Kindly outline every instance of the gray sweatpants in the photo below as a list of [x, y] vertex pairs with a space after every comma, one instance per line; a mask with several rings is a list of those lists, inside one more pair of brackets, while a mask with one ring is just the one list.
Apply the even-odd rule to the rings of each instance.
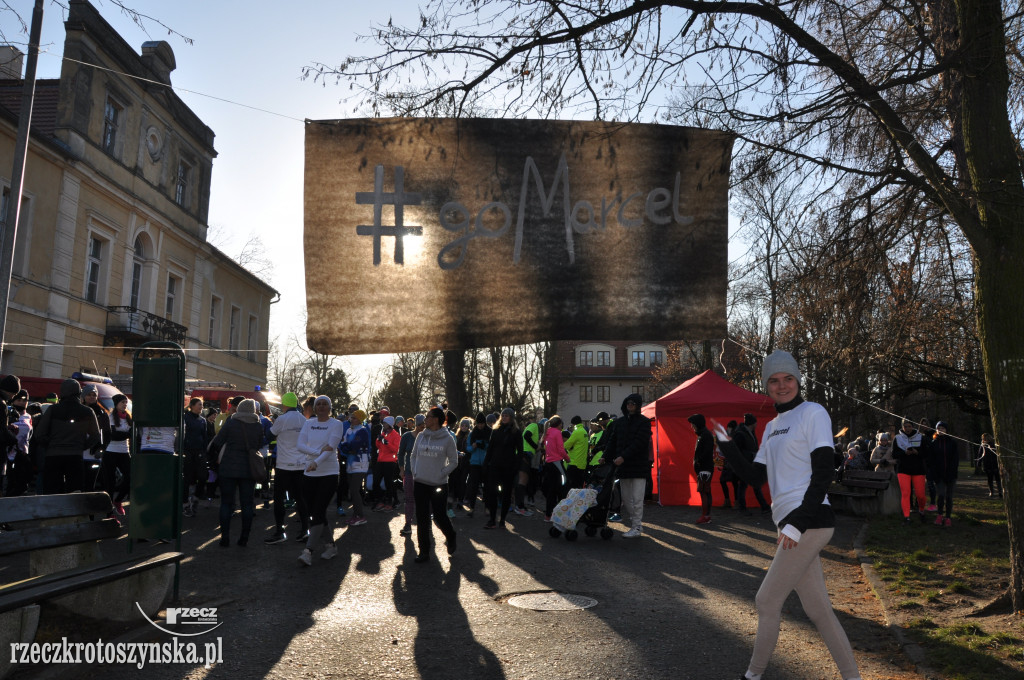
[[832, 528], [822, 529], [810, 529], [803, 533], [796, 547], [784, 550], [779, 546], [756, 596], [758, 625], [754, 648], [748, 669], [755, 674], [763, 674], [778, 640], [782, 607], [790, 592], [796, 590], [806, 614], [816, 626], [839, 669], [841, 676], [845, 679], [860, 677], [848, 638], [833, 610], [826, 586], [819, 552], [829, 543], [834, 532]]

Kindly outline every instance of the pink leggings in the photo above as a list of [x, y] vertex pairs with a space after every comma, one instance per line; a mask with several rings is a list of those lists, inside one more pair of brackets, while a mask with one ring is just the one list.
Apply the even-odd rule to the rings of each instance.
[[898, 478], [902, 497], [901, 506], [904, 518], [909, 518], [911, 509], [911, 492], [912, 490], [917, 499], [918, 512], [923, 512], [926, 506], [926, 502], [925, 489], [926, 479], [925, 475], [910, 475], [899, 473]]

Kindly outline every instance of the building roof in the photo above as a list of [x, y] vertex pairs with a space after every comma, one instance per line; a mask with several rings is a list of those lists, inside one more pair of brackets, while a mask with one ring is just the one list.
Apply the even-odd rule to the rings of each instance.
[[[60, 92], [60, 79], [38, 79], [36, 84], [32, 115], [32, 132], [48, 141], [53, 141], [56, 124], [58, 103]], [[16, 80], [5, 79], [0, 81], [0, 112], [14, 122], [19, 119], [25, 80], [20, 79]]]

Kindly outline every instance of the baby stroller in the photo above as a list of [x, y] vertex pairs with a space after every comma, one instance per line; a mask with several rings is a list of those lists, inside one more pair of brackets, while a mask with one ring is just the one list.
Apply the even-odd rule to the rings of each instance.
[[567, 541], [575, 541], [579, 537], [577, 526], [581, 523], [585, 525], [584, 532], [588, 537], [594, 537], [599, 531], [603, 540], [610, 540], [614, 535], [614, 531], [607, 525], [608, 509], [614, 485], [614, 474], [616, 469], [613, 465], [603, 482], [600, 491], [592, 488], [570, 490], [566, 498], [557, 505], [552, 514], [553, 525], [549, 530], [549, 535], [553, 538], [558, 538], [564, 533]]

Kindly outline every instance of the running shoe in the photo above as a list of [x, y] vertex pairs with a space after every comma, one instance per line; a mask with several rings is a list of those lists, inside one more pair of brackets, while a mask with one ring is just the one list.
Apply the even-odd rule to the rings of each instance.
[[337, 547], [333, 544], [328, 544], [323, 552], [320, 556], [324, 560], [329, 560], [335, 557], [338, 553]]
[[306, 566], [312, 566], [312, 553], [310, 549], [306, 548], [302, 552], [298, 558], [298, 561], [302, 564]]
[[279, 529], [271, 536], [264, 539], [264, 543], [268, 545], [277, 544], [285, 542], [287, 539], [286, 535], [284, 531]]
[[358, 516], [354, 516], [348, 523], [349, 526], [356, 526], [363, 525], [367, 523], [366, 517]]
[[513, 512], [518, 515], [526, 517], [532, 516], [533, 512], [524, 508], [518, 507], [513, 507]]

